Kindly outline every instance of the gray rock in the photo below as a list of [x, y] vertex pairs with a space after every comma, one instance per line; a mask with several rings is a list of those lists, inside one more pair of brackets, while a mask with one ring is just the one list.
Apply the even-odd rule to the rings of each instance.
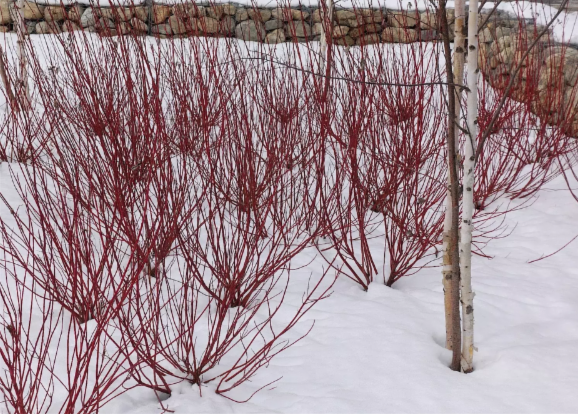
[[134, 14], [133, 9], [126, 7], [117, 7], [113, 9], [109, 9], [111, 13], [111, 15], [109, 18], [120, 21], [125, 22], [130, 21], [128, 20], [132, 19], [133, 15]]
[[420, 14], [420, 26], [422, 30], [438, 30], [439, 26], [437, 16], [435, 12], [433, 11], [428, 11], [430, 10], [423, 12]]
[[38, 34], [54, 34], [61, 33], [61, 29], [60, 28], [56, 22], [51, 22], [41, 21], [36, 24], [35, 31]]
[[132, 32], [132, 28], [130, 24], [127, 22], [119, 22], [117, 26], [117, 30], [119, 34], [124, 35], [129, 33]]
[[265, 22], [271, 19], [272, 15], [272, 11], [265, 9], [257, 9], [257, 10], [250, 8], [252, 9], [247, 9], [247, 11], [249, 18], [255, 21]]
[[26, 22], [26, 27], [28, 34], [34, 34], [35, 32], [35, 30], [36, 22]]
[[282, 43], [286, 41], [286, 38], [283, 30], [282, 29], [278, 29], [269, 33], [265, 38], [265, 43], [273, 44]]
[[246, 20], [249, 19], [248, 11], [244, 8], [240, 8], [236, 10], [235, 18], [237, 22], [241, 22]]
[[283, 28], [284, 24], [283, 21], [275, 19], [265, 22], [265, 29], [266, 31], [270, 31], [278, 29]]
[[335, 12], [335, 18], [340, 25], [347, 25], [348, 21], [351, 20], [356, 19], [356, 15], [354, 12], [347, 10], [339, 10]]
[[146, 7], [142, 6], [138, 6], [138, 7], [133, 8], [133, 15], [137, 18], [143, 22], [148, 22], [148, 17], [149, 9]]
[[206, 8], [207, 12], [207, 16], [217, 20], [220, 20], [223, 15], [225, 14], [224, 11], [224, 6], [222, 5], [216, 5]]
[[380, 24], [371, 23], [366, 25], [355, 28], [349, 31], [349, 36], [350, 36], [355, 39], [356, 39], [363, 35], [368, 34], [381, 32], [382, 28]]
[[290, 37], [299, 37], [303, 38], [307, 37], [311, 37], [312, 32], [311, 27], [308, 23], [301, 21], [292, 21], [287, 24], [286, 29], [286, 34]]
[[262, 41], [265, 39], [266, 33], [262, 23], [251, 20], [247, 20], [242, 22], [236, 26], [235, 33], [236, 37], [248, 41]]
[[94, 27], [96, 23], [96, 19], [92, 8], [89, 8], [84, 11], [80, 20], [81, 26], [85, 28], [88, 27]]
[[320, 35], [323, 31], [323, 24], [321, 23], [315, 23], [312, 28], [312, 32], [315, 36]]
[[305, 20], [309, 18], [309, 13], [304, 10], [294, 9], [285, 9], [277, 8], [272, 11], [273, 17], [278, 19], [287, 21], [296, 20]]
[[335, 39], [341, 38], [346, 36], [347, 35], [348, 35], [350, 28], [347, 26], [335, 26], [334, 28], [333, 26], [332, 37]]
[[235, 5], [228, 3], [230, 4], [224, 4], [223, 7], [223, 11], [225, 15], [231, 16], [235, 16], [236, 14], [236, 9]]
[[420, 33], [420, 39], [423, 41], [431, 41], [440, 39], [440, 35], [438, 31], [434, 30], [421, 30]]
[[116, 32], [116, 26], [113, 20], [112, 20], [108, 18], [97, 18], [94, 26], [97, 32], [108, 32], [111, 30], [115, 30]]
[[[170, 6], [162, 5], [154, 5], [152, 11], [152, 19], [154, 24], [160, 25], [160, 23], [165, 22], [170, 16], [172, 12], [171, 8]], [[158, 33], [161, 34], [163, 33]]]
[[336, 45], [349, 47], [355, 45], [355, 40], [353, 39], [349, 36], [344, 36], [344, 37], [337, 39], [334, 40], [334, 41]]

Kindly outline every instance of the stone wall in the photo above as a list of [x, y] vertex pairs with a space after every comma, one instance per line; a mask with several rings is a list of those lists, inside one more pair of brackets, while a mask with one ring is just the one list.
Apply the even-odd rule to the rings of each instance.
[[513, 70], [522, 62], [521, 70], [513, 81], [513, 87], [509, 96], [513, 99], [530, 105], [530, 110], [548, 124], [560, 126], [568, 136], [578, 137], [578, 51], [575, 45], [561, 45], [554, 42], [550, 33], [542, 36], [526, 57], [526, 52], [542, 31], [544, 27], [535, 26], [530, 22], [522, 22], [517, 20], [498, 18], [488, 23], [486, 28], [479, 35], [480, 46], [478, 63], [484, 78], [496, 89], [504, 90], [510, 82]]
[[[256, 9], [239, 6], [232, 3], [211, 5], [199, 3], [184, 3], [172, 6], [156, 4], [149, 8], [145, 6], [107, 8], [96, 8], [76, 4], [71, 6], [48, 6], [30, 1], [25, 3], [23, 12], [30, 34], [46, 34], [77, 30], [86, 30], [106, 35], [118, 35], [132, 33], [150, 34], [154, 36], [165, 37], [202, 35], [207, 36], [236, 37], [245, 40], [278, 43], [289, 41], [304, 42], [318, 40], [322, 29], [320, 11], [314, 8], [264, 8]], [[430, 13], [414, 11], [410, 12], [380, 9], [360, 9], [356, 10], [337, 10], [335, 14], [336, 19], [332, 34], [337, 44], [349, 46], [385, 42], [396, 42], [405, 43], [438, 39], [436, 19]], [[13, 31], [13, 22], [10, 10], [15, 2], [7, 0], [0, 0], [0, 32]], [[449, 17], [453, 20], [453, 11], [449, 10]]]
[[[84, 30], [106, 36], [130, 34], [147, 34], [163, 38], [194, 36], [235, 37], [243, 40], [270, 43], [318, 41], [322, 30], [320, 10], [315, 8], [252, 8], [230, 3], [222, 4], [184, 3], [174, 5], [154, 4], [150, 7], [143, 6], [100, 8], [77, 4], [69, 6], [50, 6], [30, 1], [25, 3], [23, 13], [30, 34], [45, 34], [79, 30]], [[549, 36], [545, 36], [525, 61], [511, 94], [511, 98], [530, 104], [533, 112], [549, 123], [561, 125], [571, 136], [578, 136], [578, 50], [554, 44]], [[370, 9], [336, 10], [332, 36], [336, 44], [344, 46], [367, 45], [378, 43], [408, 43], [420, 41], [435, 41], [439, 39], [437, 16], [429, 12]], [[480, 23], [487, 23], [480, 35], [479, 65], [484, 77], [494, 88], [503, 89], [508, 84], [512, 70], [542, 28], [529, 21], [520, 21], [499, 12], [480, 16]], [[13, 31], [12, 9], [14, 1], [0, 0], [0, 32]], [[448, 18], [451, 23], [454, 18], [453, 10], [448, 10]]]

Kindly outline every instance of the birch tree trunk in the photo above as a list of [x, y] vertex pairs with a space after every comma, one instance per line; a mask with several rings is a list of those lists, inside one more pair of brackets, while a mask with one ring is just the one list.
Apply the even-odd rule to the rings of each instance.
[[467, 84], [469, 90], [467, 94], [467, 122], [468, 136], [465, 143], [464, 171], [463, 178], [463, 204], [460, 253], [460, 277], [463, 330], [461, 368], [463, 372], [468, 373], [473, 371], [474, 334], [473, 329], [474, 322], [473, 305], [473, 296], [471, 278], [471, 248], [473, 225], [472, 221], [474, 208], [474, 201], [473, 197], [475, 162], [474, 150], [478, 131], [477, 123], [478, 111], [477, 89], [478, 75], [478, 0], [470, 0], [469, 5], [468, 33]]
[[18, 0], [13, 9], [13, 18], [17, 33], [18, 57], [19, 66], [18, 77], [16, 88], [17, 99], [21, 110], [27, 110], [30, 106], [30, 100], [28, 80], [28, 67], [26, 49], [26, 42], [27, 30], [25, 21], [23, 17], [22, 10], [24, 7], [24, 0]]
[[[443, 242], [443, 266], [442, 271], [444, 291], [444, 299], [446, 322], [446, 349], [453, 350], [452, 346], [454, 335], [461, 335], [461, 331], [453, 332], [453, 318], [451, 309], [452, 297], [457, 294], [452, 291], [450, 274], [453, 264], [451, 258], [450, 252], [452, 248], [449, 235], [453, 221], [452, 212], [452, 203], [450, 191], [450, 171], [448, 168], [448, 190], [446, 196], [446, 210], [444, 223]], [[455, 0], [455, 7], [454, 51], [453, 58], [453, 83], [459, 85], [463, 84], [463, 79], [465, 59], [465, 0]], [[461, 89], [454, 88], [455, 92], [454, 111], [454, 117], [453, 122], [458, 125], [460, 121], [461, 109]], [[459, 143], [459, 128], [453, 128], [453, 133], [455, 144], [457, 150]], [[454, 157], [458, 154], [448, 154], [448, 157]]]

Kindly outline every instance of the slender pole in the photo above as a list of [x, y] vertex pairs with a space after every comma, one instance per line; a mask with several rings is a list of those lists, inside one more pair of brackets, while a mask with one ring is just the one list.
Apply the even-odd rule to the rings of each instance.
[[[453, 224], [451, 188], [450, 179], [451, 175], [450, 170], [450, 163], [448, 163], [448, 189], [446, 195], [446, 209], [444, 221], [443, 244], [443, 257], [442, 280], [444, 291], [444, 299], [446, 330], [446, 349], [453, 350], [453, 336], [462, 334], [459, 330], [458, 332], [453, 331], [452, 299], [455, 294], [452, 291], [451, 281], [452, 267], [450, 233]], [[457, 85], [462, 85], [463, 80], [465, 57], [465, 4], [464, 0], [455, 0], [455, 7], [454, 50], [453, 59], [453, 79], [448, 78], [448, 82], [452, 81]], [[461, 102], [462, 88], [451, 88], [455, 91], [454, 110], [453, 119], [448, 122], [457, 123], [460, 121], [461, 109]], [[459, 141], [459, 129], [454, 127], [453, 130], [454, 144], [454, 148], [458, 149]], [[448, 154], [449, 157], [454, 157], [458, 154]], [[446, 18], [446, 24], [449, 24]], [[448, 35], [450, 30], [448, 26]]]
[[153, 0], [146, 0], [145, 5], [146, 3], [147, 8], [148, 20], [148, 33], [147, 31], [148, 36], [151, 36], [152, 32], [153, 18]]
[[16, 87], [16, 98], [18, 99], [21, 109], [26, 110], [30, 108], [30, 100], [28, 78], [28, 67], [26, 49], [26, 42], [27, 30], [25, 21], [22, 12], [25, 4], [24, 0], [19, 0], [15, 3], [13, 20], [14, 20], [17, 33], [18, 57], [19, 64], [18, 79]]
[[12, 109], [17, 109], [18, 106], [13, 93], [12, 88], [7, 76], [6, 71], [4, 60], [4, 53], [2, 48], [0, 45], [0, 77], [5, 88], [9, 103]]
[[448, 258], [450, 265], [444, 264], [444, 280], [449, 281], [449, 303], [451, 338], [452, 360], [450, 368], [455, 371], [460, 371], [461, 349], [461, 330], [459, 293], [459, 249], [458, 245], [459, 229], [459, 184], [457, 170], [457, 144], [455, 139], [457, 126], [456, 107], [457, 94], [455, 89], [454, 83], [450, 83], [453, 79], [452, 54], [450, 45], [449, 28], [446, 12], [446, 0], [440, 0], [438, 12], [441, 25], [441, 32], [443, 39], [446, 72], [448, 79], [447, 97], [448, 105], [448, 125], [447, 144], [449, 179], [448, 185], [451, 202], [451, 225], [448, 234], [444, 235], [448, 240]]
[[327, 68], [325, 66], [328, 59], [327, 52], [328, 40], [330, 41], [332, 35], [332, 31], [333, 15], [334, 7], [333, 0], [325, 0], [325, 5], [319, 8], [321, 15], [322, 27], [322, 31], [320, 37], [320, 62], [319, 71], [323, 74]]

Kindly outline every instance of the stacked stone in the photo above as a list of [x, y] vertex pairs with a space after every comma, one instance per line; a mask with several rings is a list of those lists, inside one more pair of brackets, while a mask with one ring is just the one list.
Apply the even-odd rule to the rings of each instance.
[[545, 58], [538, 82], [536, 99], [533, 103], [534, 112], [548, 123], [556, 125], [561, 125], [567, 135], [578, 138], [578, 50], [565, 47], [555, 46], [544, 51]]
[[[319, 39], [322, 32], [322, 18], [319, 9], [299, 8], [253, 8], [237, 7], [233, 4], [204, 5], [192, 3], [184, 3], [172, 6], [156, 4], [149, 8], [143, 6], [125, 7], [83, 7], [78, 5], [68, 6], [45, 6], [32, 1], [25, 1], [23, 11], [29, 33], [48, 34], [66, 31], [83, 30], [111, 36], [132, 33], [150, 33], [158, 37], [187, 36], [209, 36], [236, 37], [244, 40], [270, 43], [295, 42], [305, 42]], [[383, 42], [406, 43], [422, 40], [428, 41], [437, 39], [439, 26], [431, 15], [414, 11], [389, 11], [377, 9], [367, 9], [347, 10], [336, 10], [331, 34], [336, 44], [345, 46], [366, 45]], [[12, 15], [9, 10], [15, 2], [11, 0], [0, 0], [0, 31], [11, 31]], [[453, 13], [449, 11], [448, 17], [453, 19]]]
[[[528, 103], [533, 113], [549, 124], [562, 126], [565, 133], [571, 136], [578, 136], [578, 51], [567, 46], [556, 46], [548, 41], [552, 38], [547, 33], [527, 55], [526, 52], [544, 28], [516, 20], [506, 19], [494, 19], [487, 24], [479, 36], [479, 51], [478, 64], [486, 80], [496, 89], [505, 89], [512, 80], [513, 86], [510, 92], [510, 97], [520, 102]], [[511, 74], [521, 62], [520, 70], [516, 78], [511, 79]]]
[[[27, 32], [30, 34], [36, 33], [41, 34], [60, 33], [63, 31], [79, 30], [80, 17], [84, 9], [82, 7], [75, 5], [67, 7], [59, 6], [46, 6], [30, 1], [25, 1], [23, 9], [21, 11], [23, 17], [26, 21]], [[0, 0], [0, 32], [7, 32], [13, 29], [14, 2], [4, 0]]]

